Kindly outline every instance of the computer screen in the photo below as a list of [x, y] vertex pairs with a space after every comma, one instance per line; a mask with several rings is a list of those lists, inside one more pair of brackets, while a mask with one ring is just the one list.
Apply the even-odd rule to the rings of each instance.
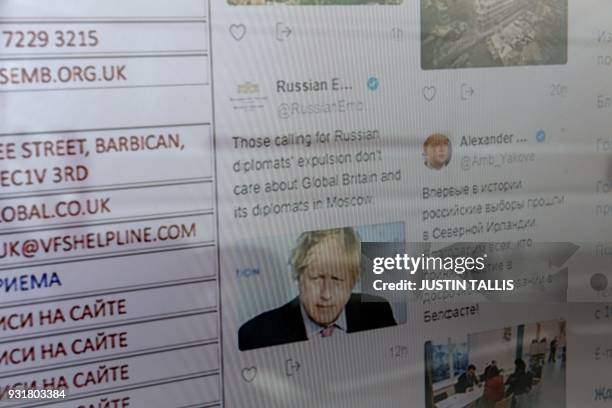
[[612, 6], [603, 0], [0, 0], [0, 407], [136, 408], [239, 407], [582, 408], [609, 406], [612, 400], [612, 70]]

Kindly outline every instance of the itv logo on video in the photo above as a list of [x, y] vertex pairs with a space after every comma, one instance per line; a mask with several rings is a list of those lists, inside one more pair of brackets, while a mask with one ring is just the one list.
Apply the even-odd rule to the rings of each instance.
[[257, 266], [256, 268], [247, 268], [237, 269], [236, 271], [238, 279], [239, 278], [247, 278], [255, 276], [257, 276], [260, 274], [260, 270]]

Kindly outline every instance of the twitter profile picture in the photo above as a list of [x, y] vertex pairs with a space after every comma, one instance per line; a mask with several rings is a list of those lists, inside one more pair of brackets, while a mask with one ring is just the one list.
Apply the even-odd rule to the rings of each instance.
[[423, 151], [424, 163], [427, 168], [436, 170], [440, 170], [448, 165], [450, 162], [452, 154], [451, 143], [448, 137], [442, 134], [436, 133], [427, 137], [423, 145]]

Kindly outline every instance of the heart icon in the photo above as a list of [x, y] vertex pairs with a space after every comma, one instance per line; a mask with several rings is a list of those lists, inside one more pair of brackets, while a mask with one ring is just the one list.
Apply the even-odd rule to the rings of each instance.
[[245, 381], [249, 383], [254, 381], [255, 378], [257, 374], [257, 368], [253, 366], [251, 367], [247, 367], [242, 369], [241, 373], [244, 380]]
[[230, 33], [233, 38], [237, 41], [239, 41], [243, 39], [246, 33], [246, 26], [243, 24], [231, 24], [229, 28]]
[[437, 90], [436, 89], [434, 86], [425, 86], [423, 89], [423, 95], [426, 100], [430, 102], [431, 101], [435, 98]]

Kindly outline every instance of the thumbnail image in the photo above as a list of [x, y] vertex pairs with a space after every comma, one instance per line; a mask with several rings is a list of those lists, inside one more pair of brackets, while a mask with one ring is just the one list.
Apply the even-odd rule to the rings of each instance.
[[455, 339], [437, 343], [429, 341], [425, 345], [426, 373], [425, 378], [426, 404], [427, 408], [462, 408], [467, 407], [490, 408], [565, 408], [566, 330], [566, 322], [561, 319], [541, 322], [525, 324], [472, 334], [463, 339]]
[[424, 141], [423, 148], [424, 163], [427, 168], [436, 170], [440, 170], [449, 164], [452, 156], [451, 149], [451, 144], [449, 139], [447, 136], [440, 134], [432, 134]]
[[295, 5], [299, 6], [312, 5], [387, 5], [400, 5], [404, 0], [227, 0], [229, 5]]
[[567, 63], [568, 37], [568, 5], [566, 0], [421, 0], [421, 65], [423, 69], [441, 69], [532, 65], [551, 65]]
[[[361, 281], [362, 271], [371, 267], [370, 256], [363, 252], [361, 242], [395, 242], [403, 244], [404, 223], [392, 223], [352, 228], [347, 227], [305, 232], [293, 237], [281, 237], [246, 243], [238, 247], [235, 257], [240, 264], [238, 270], [238, 321], [240, 325], [238, 332], [238, 344], [241, 351], [302, 341], [324, 341], [328, 337], [340, 337], [348, 334], [404, 324], [407, 319], [406, 301], [403, 297], [390, 294], [388, 298], [372, 293]], [[241, 274], [242, 270], [250, 272]]]

